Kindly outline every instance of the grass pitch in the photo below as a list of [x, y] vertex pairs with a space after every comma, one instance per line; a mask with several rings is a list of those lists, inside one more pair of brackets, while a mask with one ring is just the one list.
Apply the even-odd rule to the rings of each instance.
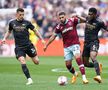
[[[34, 82], [33, 85], [27, 86], [25, 84], [27, 81], [23, 73], [22, 72], [20, 64], [16, 59], [17, 58], [6, 58], [0, 57], [0, 90], [108, 90], [108, 60], [107, 62], [108, 57], [106, 56], [99, 56], [97, 60], [103, 64], [103, 70], [101, 75], [102, 77], [103, 83], [99, 84], [93, 80], [93, 78], [96, 74], [95, 73], [94, 68], [86, 68], [86, 73], [88, 81], [89, 79], [89, 84], [86, 85], [82, 84], [81, 73], [77, 79], [77, 82], [75, 84], [71, 84], [70, 81], [72, 76], [67, 70], [65, 67], [64, 58], [62, 57], [40, 57], [40, 65], [34, 65], [34, 63], [30, 60], [27, 61], [27, 65], [29, 69], [31, 76]], [[68, 84], [65, 86], [59, 86], [57, 83], [57, 78], [62, 75], [66, 75], [64, 76], [68, 77]], [[73, 60], [73, 64], [77, 71], [79, 71], [78, 67], [75, 61], [76, 60]]]

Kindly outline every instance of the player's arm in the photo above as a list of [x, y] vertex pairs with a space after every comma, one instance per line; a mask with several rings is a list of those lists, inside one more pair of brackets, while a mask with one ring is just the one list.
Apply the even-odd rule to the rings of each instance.
[[83, 17], [77, 15], [76, 17], [78, 18], [80, 22], [78, 23], [86, 23], [86, 19]]
[[29, 28], [34, 31], [34, 32], [39, 39], [41, 39], [43, 44], [45, 44], [45, 42], [41, 35], [39, 31], [34, 28], [36, 27], [32, 26], [34, 25], [30, 23], [32, 22], [28, 22], [28, 28]]
[[45, 41], [42, 36], [38, 30], [35, 29], [33, 30], [38, 38], [41, 39], [43, 44], [45, 44]]
[[53, 33], [51, 37], [49, 39], [44, 48], [44, 51], [46, 51], [47, 47], [54, 41], [57, 35], [54, 33]]
[[9, 31], [7, 31], [4, 36], [4, 38], [3, 38], [1, 43], [4, 44], [5, 44], [7, 38], [10, 36], [11, 32]]
[[79, 19], [79, 23], [86, 23], [86, 18], [80, 16], [75, 14], [73, 14], [72, 17], [73, 19], [73, 17], [77, 17]]
[[108, 26], [104, 24], [106, 23], [102, 22], [101, 23], [101, 27], [106, 31], [108, 31]]
[[10, 21], [9, 26], [9, 30], [5, 33], [4, 38], [3, 38], [1, 43], [3, 44], [7, 41], [5, 40], [10, 36], [12, 29], [13, 31], [12, 24]]

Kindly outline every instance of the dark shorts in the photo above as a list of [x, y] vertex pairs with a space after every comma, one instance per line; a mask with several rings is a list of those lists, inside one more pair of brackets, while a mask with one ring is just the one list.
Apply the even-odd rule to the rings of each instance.
[[95, 51], [98, 52], [99, 46], [99, 42], [97, 41], [93, 41], [95, 42], [85, 43], [84, 44], [83, 50], [82, 57], [90, 57], [90, 53], [91, 51]]
[[16, 57], [17, 59], [22, 56], [26, 57], [26, 53], [29, 57], [35, 57], [37, 54], [36, 50], [33, 44], [32, 44], [28, 45], [29, 46], [22, 48], [24, 47], [19, 48], [21, 47], [16, 47], [15, 50]]

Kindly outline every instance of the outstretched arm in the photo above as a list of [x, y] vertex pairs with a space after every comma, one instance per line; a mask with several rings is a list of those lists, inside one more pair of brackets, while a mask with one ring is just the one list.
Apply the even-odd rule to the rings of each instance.
[[108, 26], [103, 22], [101, 22], [101, 27], [106, 31], [108, 31]]
[[76, 14], [72, 14], [72, 18], [75, 17], [77, 17], [80, 21], [80, 23], [85, 23], [86, 22], [86, 18], [79, 16]]
[[108, 31], [108, 26], [106, 26], [106, 28], [104, 30]]
[[44, 48], [44, 51], [46, 51], [47, 47], [54, 41], [57, 35], [56, 36], [54, 32], [51, 37], [49, 39], [47, 43]]
[[86, 21], [86, 19], [85, 18], [80, 16], [76, 16], [79, 20], [80, 18], [80, 23], [85, 23]]
[[9, 31], [8, 30], [5, 34], [3, 39], [2, 40], [1, 44], [5, 44], [7, 38], [10, 36], [11, 32]]

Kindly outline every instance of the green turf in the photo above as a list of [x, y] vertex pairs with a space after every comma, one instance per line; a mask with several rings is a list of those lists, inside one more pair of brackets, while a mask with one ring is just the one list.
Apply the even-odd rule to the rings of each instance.
[[[95, 76], [95, 72], [94, 69], [90, 69], [86, 68], [86, 72], [88, 80], [89, 80], [89, 84], [85, 85], [82, 84], [81, 75], [77, 78], [77, 80], [76, 84], [72, 84], [70, 83], [71, 75], [69, 72], [53, 72], [50, 70], [57, 68], [59, 68], [65, 71], [66, 71], [65, 65], [64, 62], [63, 57], [40, 57], [40, 65], [34, 65], [32, 61], [27, 61], [27, 64], [29, 69], [34, 82], [34, 84], [29, 86], [27, 86], [25, 85], [26, 81], [26, 79], [23, 73], [22, 73], [20, 65], [18, 61], [14, 58], [6, 58], [0, 57], [0, 90], [108, 90], [108, 65], [107, 56], [100, 56], [99, 58], [98, 56], [99, 62], [101, 62], [103, 65], [103, 70], [102, 75], [103, 83], [99, 84], [94, 81], [93, 78]], [[65, 86], [59, 86], [57, 83], [57, 79], [60, 75], [64, 75], [68, 77], [68, 84]], [[73, 64], [78, 72], [78, 65], [77, 67], [76, 63], [74, 59]]]

